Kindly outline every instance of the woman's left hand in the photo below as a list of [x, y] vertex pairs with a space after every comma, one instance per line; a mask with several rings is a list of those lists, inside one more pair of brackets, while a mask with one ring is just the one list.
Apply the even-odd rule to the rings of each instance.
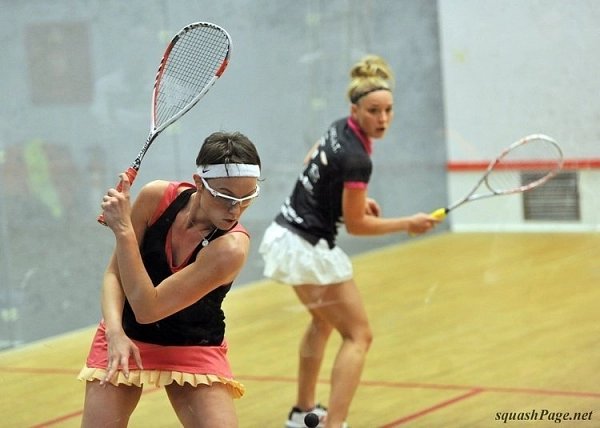
[[138, 369], [142, 370], [143, 368], [141, 357], [139, 349], [130, 338], [126, 336], [124, 332], [119, 332], [118, 334], [106, 335], [106, 338], [108, 346], [108, 364], [106, 368], [106, 372], [105, 377], [101, 380], [100, 384], [103, 385], [111, 381], [120, 369], [125, 377], [125, 378], [129, 378], [129, 374], [130, 370], [128, 361], [133, 360]]
[[366, 200], [366, 204], [365, 213], [372, 216], [379, 217], [381, 212], [380, 206], [379, 205], [375, 200], [371, 198], [367, 198]]

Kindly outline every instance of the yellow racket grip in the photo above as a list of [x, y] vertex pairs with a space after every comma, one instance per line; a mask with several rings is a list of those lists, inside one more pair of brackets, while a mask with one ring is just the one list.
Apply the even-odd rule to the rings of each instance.
[[437, 220], [442, 221], [446, 218], [447, 213], [445, 208], [440, 208], [430, 213], [431, 216], [436, 218]]

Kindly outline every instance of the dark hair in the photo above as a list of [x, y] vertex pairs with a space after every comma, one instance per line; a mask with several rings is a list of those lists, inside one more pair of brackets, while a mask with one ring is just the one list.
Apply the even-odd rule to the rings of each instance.
[[224, 132], [214, 132], [205, 139], [196, 159], [196, 166], [220, 164], [251, 164], [261, 166], [260, 158], [257, 150], [255, 146], [248, 137], [239, 132]]

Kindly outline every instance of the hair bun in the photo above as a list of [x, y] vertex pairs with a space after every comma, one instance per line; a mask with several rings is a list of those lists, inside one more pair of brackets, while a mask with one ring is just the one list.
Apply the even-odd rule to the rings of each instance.
[[386, 80], [393, 80], [393, 74], [388, 64], [382, 57], [375, 55], [367, 55], [352, 67], [350, 74], [351, 78], [370, 78], [377, 77]]
[[392, 70], [386, 61], [381, 56], [371, 54], [365, 56], [358, 62], [353, 65], [350, 71], [351, 80], [347, 92], [348, 99], [354, 104], [363, 97], [376, 90], [383, 89], [392, 91], [394, 83]]

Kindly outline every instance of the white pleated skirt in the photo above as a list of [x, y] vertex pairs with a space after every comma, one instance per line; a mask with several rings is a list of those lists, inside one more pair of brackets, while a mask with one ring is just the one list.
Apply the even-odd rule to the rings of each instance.
[[349, 280], [353, 277], [353, 270], [351, 260], [343, 250], [337, 246], [331, 249], [326, 241], [322, 239], [314, 246], [303, 238], [274, 222], [265, 231], [259, 250], [264, 262], [264, 275], [276, 281], [294, 286], [307, 284], [328, 286]]

